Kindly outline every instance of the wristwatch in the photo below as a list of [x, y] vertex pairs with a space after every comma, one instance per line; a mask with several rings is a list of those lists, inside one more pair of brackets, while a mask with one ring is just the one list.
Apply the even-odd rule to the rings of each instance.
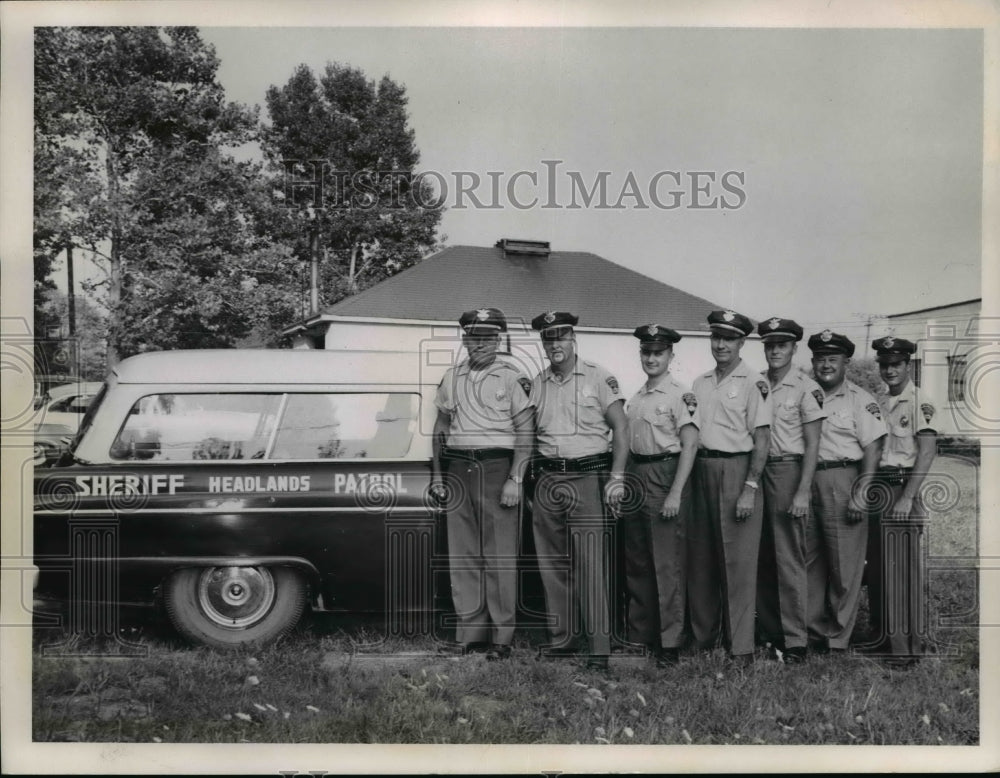
[[517, 485], [521, 485], [523, 482], [523, 478], [517, 475], [509, 474], [507, 478], [513, 482]]
[[758, 482], [749, 479], [745, 481], [745, 485], [755, 490], [756, 490], [760, 487], [759, 486]]

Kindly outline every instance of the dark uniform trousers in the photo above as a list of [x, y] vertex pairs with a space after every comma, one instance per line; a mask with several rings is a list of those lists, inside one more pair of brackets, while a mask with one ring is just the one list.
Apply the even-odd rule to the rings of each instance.
[[806, 541], [806, 559], [808, 596], [807, 607], [808, 638], [812, 642], [824, 644], [836, 649], [846, 649], [857, 617], [867, 537], [867, 518], [853, 524], [848, 523], [847, 512], [853, 486], [859, 474], [859, 466], [853, 465], [816, 471], [812, 487], [812, 510], [807, 522]]
[[754, 647], [754, 618], [757, 565], [762, 519], [762, 502], [758, 495], [751, 517], [743, 522], [736, 522], [736, 505], [748, 473], [750, 457], [749, 453], [723, 458], [698, 458], [694, 471], [694, 509], [688, 525], [688, 576], [689, 614], [693, 639], [702, 647], [713, 646], [719, 638], [720, 620], [732, 655], [751, 654]]
[[586, 635], [590, 655], [610, 655], [610, 619], [607, 585], [607, 555], [610, 544], [611, 528], [605, 520], [602, 493], [603, 475], [597, 472], [567, 473], [541, 472], [536, 483], [532, 511], [535, 547], [546, 600], [552, 646], [569, 646], [578, 634]]
[[659, 514], [673, 483], [679, 459], [675, 456], [663, 461], [640, 463], [630, 459], [625, 473], [638, 492], [635, 499], [641, 501], [637, 508], [621, 515], [628, 598], [628, 636], [630, 641], [647, 645], [674, 648], [681, 646], [684, 625], [686, 584], [686, 537], [691, 487], [689, 479], [682, 492], [680, 514], [666, 521]]
[[915, 656], [923, 653], [927, 643], [927, 596], [924, 574], [924, 529], [928, 515], [919, 497], [915, 498], [909, 518], [905, 520], [890, 519], [886, 515], [902, 494], [905, 484], [901, 479], [879, 477], [873, 483], [874, 502], [885, 509], [871, 512], [869, 518], [867, 579], [872, 643], [879, 644], [891, 655]]
[[764, 509], [758, 565], [757, 592], [757, 629], [761, 638], [781, 644], [786, 648], [803, 647], [807, 645], [806, 618], [807, 592], [805, 518], [794, 518], [788, 512], [801, 477], [802, 462], [792, 460], [766, 463], [761, 480]]
[[458, 621], [455, 640], [464, 644], [476, 642], [511, 643], [515, 626], [517, 581], [518, 507], [507, 508], [500, 505], [501, 492], [510, 470], [510, 458], [500, 458], [475, 462], [459, 459], [446, 459], [449, 476], [462, 496], [448, 513], [447, 527], [452, 595]]

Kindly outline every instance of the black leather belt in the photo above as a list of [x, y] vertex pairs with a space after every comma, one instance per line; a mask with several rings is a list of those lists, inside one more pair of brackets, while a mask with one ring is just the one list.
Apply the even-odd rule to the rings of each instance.
[[890, 483], [904, 483], [909, 477], [913, 469], [912, 467], [880, 467], [875, 476], [880, 480]]
[[857, 466], [861, 465], [861, 460], [836, 460], [834, 461], [823, 461], [817, 462], [816, 469], [819, 470], [823, 470], [835, 468], [843, 468]]
[[750, 451], [740, 452], [730, 452], [708, 449], [699, 449], [697, 453], [699, 457], [706, 458], [731, 458], [733, 457], [749, 455]]
[[612, 461], [612, 457], [609, 452], [573, 459], [566, 459], [539, 457], [534, 460], [534, 465], [540, 472], [585, 472], [608, 469]]
[[769, 463], [796, 461], [800, 461], [803, 459], [803, 455], [799, 454], [785, 454], [783, 455], [769, 456], [766, 461]]
[[679, 452], [665, 452], [657, 454], [653, 454], [647, 455], [630, 452], [629, 456], [635, 463], [648, 463], [662, 461], [679, 456]]
[[448, 448], [442, 449], [442, 457], [452, 459], [459, 459], [471, 461], [480, 461], [504, 458], [513, 458], [513, 449], [493, 447], [495, 448], [462, 449]]

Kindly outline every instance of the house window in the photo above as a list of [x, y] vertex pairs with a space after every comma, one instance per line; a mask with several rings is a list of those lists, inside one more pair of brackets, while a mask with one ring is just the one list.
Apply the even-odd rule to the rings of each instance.
[[958, 356], [948, 357], [948, 373], [949, 379], [948, 398], [949, 402], [963, 402], [965, 398], [965, 385], [967, 365], [967, 354]]

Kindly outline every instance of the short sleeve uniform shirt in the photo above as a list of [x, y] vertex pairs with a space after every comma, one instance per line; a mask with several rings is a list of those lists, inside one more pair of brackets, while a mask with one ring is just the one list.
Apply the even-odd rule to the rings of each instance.
[[455, 448], [486, 448], [491, 447], [512, 448], [514, 444], [513, 417], [532, 404], [529, 396], [531, 385], [529, 379], [514, 365], [497, 358], [491, 365], [481, 370], [471, 370], [467, 360], [448, 370], [437, 389], [435, 403], [438, 409], [450, 415], [450, 423], [447, 440], [448, 445]]
[[802, 427], [805, 423], [827, 418], [827, 413], [823, 407], [824, 395], [817, 383], [797, 369], [793, 367], [776, 386], [771, 387], [772, 408], [773, 412], [769, 456], [800, 455], [804, 454], [805, 448]]
[[539, 454], [544, 457], [574, 459], [610, 451], [610, 428], [605, 419], [606, 410], [614, 403], [623, 400], [617, 379], [600, 365], [581, 359], [577, 355], [575, 369], [561, 382], [550, 366], [536, 376], [532, 384], [531, 402], [536, 406], [536, 436]]
[[818, 459], [822, 461], [861, 460], [864, 447], [886, 434], [886, 428], [878, 405], [869, 393], [845, 379], [834, 393], [825, 393], [824, 406], [827, 416], [822, 426]]
[[772, 408], [768, 383], [742, 361], [721, 382], [717, 381], [714, 369], [696, 378], [693, 387], [702, 423], [700, 429], [700, 448], [735, 453], [748, 452], [753, 449], [753, 437], [755, 428], [772, 424]]
[[700, 427], [700, 415], [694, 395], [667, 373], [652, 389], [645, 385], [629, 400], [627, 410], [630, 447], [631, 452], [640, 455], [651, 455], [665, 453], [680, 453], [680, 429], [689, 424]]
[[933, 420], [935, 410], [933, 405], [919, 400], [916, 387], [910, 379], [900, 394], [895, 397], [889, 394], [879, 396], [878, 401], [888, 432], [882, 451], [880, 465], [886, 467], [900, 467], [909, 468], [915, 465], [917, 452], [916, 433], [926, 431], [936, 432]]

